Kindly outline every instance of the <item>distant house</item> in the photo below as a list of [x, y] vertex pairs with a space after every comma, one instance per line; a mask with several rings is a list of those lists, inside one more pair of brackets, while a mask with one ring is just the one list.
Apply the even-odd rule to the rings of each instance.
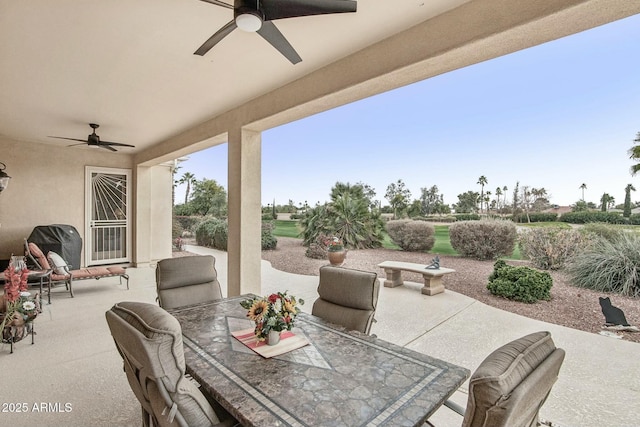
[[569, 206], [563, 206], [553, 205], [552, 207], [541, 212], [546, 213], [554, 213], [560, 216], [565, 213], [571, 212], [573, 207]]

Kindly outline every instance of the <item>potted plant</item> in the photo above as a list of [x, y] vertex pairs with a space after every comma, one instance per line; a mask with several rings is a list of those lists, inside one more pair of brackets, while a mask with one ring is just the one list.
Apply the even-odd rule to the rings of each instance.
[[328, 258], [331, 265], [337, 266], [343, 264], [346, 257], [346, 251], [343, 244], [342, 240], [337, 237], [332, 237], [328, 242], [327, 246]]

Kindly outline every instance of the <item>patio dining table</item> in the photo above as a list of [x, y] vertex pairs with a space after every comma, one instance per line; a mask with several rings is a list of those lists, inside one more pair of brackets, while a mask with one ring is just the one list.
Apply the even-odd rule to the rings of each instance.
[[469, 370], [383, 340], [328, 323], [310, 314], [300, 313], [296, 319], [296, 326], [292, 331], [296, 336], [306, 338], [307, 345], [274, 357], [265, 358], [232, 336], [232, 332], [244, 330], [253, 326], [239, 302], [254, 295], [246, 295], [213, 302], [178, 308], [170, 311], [181, 323], [187, 372], [201, 384], [202, 389], [216, 400], [244, 426], [421, 426], [469, 376]]

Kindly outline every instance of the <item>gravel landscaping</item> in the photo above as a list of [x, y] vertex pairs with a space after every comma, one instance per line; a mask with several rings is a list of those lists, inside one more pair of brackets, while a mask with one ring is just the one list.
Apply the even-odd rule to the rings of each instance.
[[[570, 284], [562, 272], [551, 271], [553, 282], [550, 301], [542, 301], [532, 304], [517, 302], [494, 296], [486, 289], [488, 277], [493, 270], [493, 261], [482, 261], [450, 256], [440, 256], [441, 266], [454, 269], [456, 273], [445, 276], [444, 282], [447, 289], [466, 295], [491, 306], [528, 317], [588, 332], [597, 333], [603, 330], [604, 318], [599, 303], [599, 296], [610, 296], [613, 305], [622, 309], [628, 322], [632, 325], [640, 327], [640, 299], [613, 295], [607, 295], [587, 289], [577, 288]], [[319, 267], [327, 264], [327, 260], [316, 260], [305, 257], [305, 250], [300, 239], [279, 237], [276, 250], [262, 251], [262, 258], [270, 262], [275, 269], [292, 273], [317, 276]], [[384, 277], [384, 272], [376, 265], [387, 260], [412, 262], [428, 264], [434, 255], [383, 249], [349, 250], [344, 267], [376, 272], [380, 277]], [[621, 332], [622, 339], [640, 343], [640, 332]], [[423, 283], [421, 275], [403, 272], [403, 280]], [[509, 264], [528, 265], [525, 261], [508, 261]]]

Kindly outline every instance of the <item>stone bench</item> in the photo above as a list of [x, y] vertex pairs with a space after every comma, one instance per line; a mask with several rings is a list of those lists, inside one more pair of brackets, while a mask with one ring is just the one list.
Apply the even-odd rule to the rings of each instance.
[[424, 286], [421, 291], [423, 294], [431, 296], [440, 293], [444, 292], [445, 288], [442, 282], [442, 277], [447, 274], [455, 272], [455, 270], [441, 267], [438, 269], [426, 269], [427, 265], [406, 262], [392, 261], [384, 261], [377, 266], [383, 268], [386, 274], [386, 279], [384, 282], [384, 287], [396, 287], [403, 284], [401, 273], [403, 271], [408, 271], [422, 274], [424, 281]]

